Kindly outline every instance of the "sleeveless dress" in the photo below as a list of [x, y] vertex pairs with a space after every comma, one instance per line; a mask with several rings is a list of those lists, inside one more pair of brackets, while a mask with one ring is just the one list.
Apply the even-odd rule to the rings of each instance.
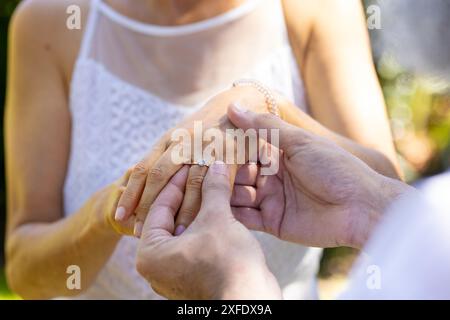
[[[204, 21], [180, 26], [158, 26], [143, 23], [123, 15], [101, 0], [93, 0], [90, 4], [89, 15], [71, 83], [70, 106], [72, 121], [71, 151], [64, 189], [64, 210], [66, 216], [75, 212], [96, 192], [116, 180], [131, 166], [139, 161], [162, 135], [188, 115], [198, 110], [208, 99], [218, 92], [229, 87], [233, 81], [243, 77], [255, 79], [280, 92], [300, 106], [305, 107], [303, 84], [288, 39], [281, 0], [248, 0], [240, 6], [225, 13]], [[278, 240], [270, 235], [255, 232], [265, 254], [269, 267], [277, 278], [287, 299], [301, 299], [316, 298], [315, 281], [321, 250], [316, 248], [308, 248]], [[138, 239], [131, 237], [123, 237], [91, 287], [77, 298], [84, 299], [161, 299], [135, 270], [135, 258]]]

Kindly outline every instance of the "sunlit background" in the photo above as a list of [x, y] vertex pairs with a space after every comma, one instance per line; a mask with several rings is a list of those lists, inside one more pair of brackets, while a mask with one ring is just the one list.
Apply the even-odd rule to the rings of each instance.
[[[436, 0], [422, 1], [430, 9], [424, 11], [414, 7], [414, 2], [407, 1], [408, 5], [391, 5], [401, 2], [405, 4], [405, 0], [375, 1], [364, 2], [366, 8], [370, 5], [379, 5], [382, 30], [370, 30], [374, 52], [374, 59], [387, 104], [392, 129], [401, 163], [407, 181], [412, 183], [421, 178], [441, 172], [450, 167], [450, 86], [432, 66], [425, 62], [415, 61], [413, 52], [401, 52], [398, 47], [407, 51], [412, 41], [426, 47], [440, 42], [432, 37], [439, 37], [443, 45], [428, 51], [436, 54], [429, 56], [430, 62], [446, 64], [447, 68], [438, 69], [450, 78], [450, 61], [438, 61], [440, 50], [450, 50], [450, 31], [446, 36], [442, 36], [442, 30], [433, 29], [434, 24], [427, 24], [427, 20], [436, 22], [436, 13], [432, 10], [434, 4], [444, 1], [448, 4], [449, 0]], [[345, 248], [326, 250], [322, 260], [319, 284], [322, 298], [332, 298], [345, 284], [346, 275], [357, 253], [353, 250]], [[8, 21], [19, 0], [0, 0], [0, 108], [2, 111], [5, 98], [6, 50]], [[18, 298], [8, 290], [3, 271], [4, 258], [3, 254], [5, 211], [5, 193], [3, 147], [0, 150], [0, 247], [2, 251], [0, 255], [0, 299]], [[398, 24], [410, 26], [399, 30]], [[404, 23], [414, 21], [417, 25]], [[414, 15], [420, 13], [420, 20]], [[446, 29], [450, 30], [450, 21]], [[3, 128], [0, 120], [1, 133]], [[416, 28], [422, 31], [418, 33]]]

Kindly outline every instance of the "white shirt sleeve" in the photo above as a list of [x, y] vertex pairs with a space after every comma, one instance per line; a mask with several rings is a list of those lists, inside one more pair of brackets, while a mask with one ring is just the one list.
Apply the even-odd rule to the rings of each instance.
[[425, 181], [421, 186], [421, 192], [408, 194], [403, 196], [391, 206], [356, 264], [350, 276], [349, 286], [341, 297], [343, 299], [450, 299], [450, 172]]

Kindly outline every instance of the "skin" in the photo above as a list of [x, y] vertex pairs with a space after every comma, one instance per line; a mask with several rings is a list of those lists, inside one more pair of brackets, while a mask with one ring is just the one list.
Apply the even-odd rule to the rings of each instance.
[[[380, 155], [372, 154], [379, 164], [376, 170], [385, 175], [392, 177], [397, 177], [399, 172], [394, 145], [393, 145], [382, 92], [377, 79], [370, 48], [370, 41], [367, 30], [363, 7], [360, 0], [329, 0], [309, 1], [284, 0], [285, 14], [292, 45], [294, 49], [301, 74], [305, 83], [310, 112], [313, 118], [332, 131], [350, 139], [364, 146], [380, 152]], [[300, 12], [303, 18], [298, 18]]]
[[[308, 95], [308, 107], [315, 121], [287, 102], [283, 119], [293, 124], [331, 139], [363, 160], [378, 172], [393, 178], [399, 178], [400, 173], [390, 131], [382, 93], [377, 79], [370, 50], [370, 44], [361, 3], [357, 0], [311, 1], [284, 0], [283, 4], [290, 38]], [[157, 192], [148, 192], [136, 186], [144, 184], [143, 179], [130, 186], [131, 192], [126, 191], [123, 198], [119, 202], [120, 211], [125, 212], [120, 217], [126, 219], [136, 212], [140, 229], [148, 211], [149, 205], [156, 197]], [[181, 231], [192, 222], [200, 202], [200, 191], [201, 183], [194, 183], [191, 187], [196, 191], [189, 191], [185, 202], [193, 205], [183, 205], [177, 218], [177, 226], [181, 225]], [[202, 180], [203, 172], [191, 175], [199, 182]], [[145, 203], [135, 206], [136, 199], [140, 199]], [[151, 170], [151, 165], [146, 165], [147, 171]], [[218, 117], [222, 116], [223, 112], [221, 108]], [[300, 12], [303, 19], [298, 18]], [[251, 110], [253, 106], [245, 106]]]
[[[151, 205], [159, 193], [172, 177], [182, 166], [171, 161], [172, 151], [180, 142], [171, 140], [172, 129], [158, 141], [154, 149], [139, 163], [132, 169], [129, 181], [118, 203], [118, 208], [114, 218], [119, 223], [129, 223], [129, 219], [136, 219], [133, 235], [140, 237], [142, 227]], [[201, 119], [204, 130], [214, 128], [220, 131], [225, 136], [225, 129], [234, 128], [223, 112], [232, 101], [248, 105], [254, 112], [265, 113], [267, 109], [264, 97], [251, 87], [236, 87], [223, 92], [213, 98], [198, 112], [189, 117], [173, 130], [181, 128], [189, 130], [193, 134], [193, 123]], [[188, 226], [193, 220], [200, 206], [202, 182], [207, 168], [196, 165], [192, 165], [189, 170], [186, 192], [177, 219], [177, 225]], [[238, 166], [233, 166], [230, 179], [233, 183]], [[196, 159], [189, 159], [187, 163], [193, 163]], [[286, 105], [287, 108], [294, 108], [294, 105]]]
[[[197, 218], [181, 236], [174, 236], [175, 218], [182, 201], [188, 171], [186, 167], [182, 168], [163, 189], [153, 204], [149, 218], [145, 222], [137, 256], [137, 270], [150, 282], [153, 289], [159, 294], [171, 299], [204, 299], [213, 298], [232, 299], [236, 298], [255, 299], [267, 299], [280, 298], [281, 294], [275, 279], [266, 266], [264, 255], [258, 242], [247, 229], [233, 217], [230, 205], [231, 189], [229, 168], [224, 163], [214, 163], [205, 177], [202, 189], [203, 200]], [[248, 283], [247, 289], [240, 285], [236, 287], [237, 281], [228, 282], [232, 273], [239, 281]], [[224, 252], [233, 252], [233, 255], [227, 255], [225, 260]], [[205, 266], [197, 269], [190, 267], [194, 265]], [[220, 261], [219, 265], [212, 261]], [[183, 269], [183, 264], [189, 268]], [[254, 290], [261, 288], [265, 291]]]
[[[110, 256], [122, 234], [133, 234], [135, 226], [134, 206], [143, 208], [138, 212], [139, 222], [143, 221], [153, 200], [177, 170], [154, 170], [154, 165], [161, 157], [167, 146], [162, 143], [149, 152], [148, 161], [138, 164], [126, 172], [115, 182], [94, 194], [79, 210], [64, 218], [63, 211], [63, 187], [70, 150], [71, 118], [68, 104], [71, 78], [83, 31], [65, 29], [66, 7], [77, 3], [86, 14], [89, 1], [79, 0], [28, 0], [21, 3], [12, 20], [10, 28], [8, 85], [5, 120], [8, 211], [6, 256], [7, 260], [6, 270], [9, 284], [13, 290], [25, 298], [46, 298], [76, 295], [87, 289]], [[334, 132], [360, 143], [361, 157], [378, 171], [395, 177], [395, 159], [381, 95], [371, 63], [366, 31], [352, 35], [354, 52], [327, 57], [322, 51], [333, 52], [348, 40], [344, 31], [335, 35], [336, 28], [319, 27], [319, 20], [331, 22], [340, 18], [324, 16], [317, 8], [318, 1], [283, 1], [287, 12], [295, 11], [304, 14], [304, 19], [287, 16], [292, 41], [297, 47], [296, 54], [309, 94], [308, 100], [313, 117]], [[209, 5], [188, 6], [186, 1], [174, 1], [167, 2], [164, 21], [153, 21], [147, 10], [134, 6], [136, 1], [127, 1], [124, 13], [141, 20], [165, 24], [189, 23], [210, 17], [238, 5], [239, 1], [215, 1], [217, 7]], [[255, 93], [240, 89], [217, 96], [214, 104], [210, 104], [209, 125], [214, 126], [223, 118], [228, 104], [237, 101], [256, 112], [265, 107]], [[200, 188], [205, 172], [192, 167], [177, 224], [187, 226], [194, 217], [200, 204]], [[83, 269], [82, 291], [67, 291], [66, 286], [66, 268], [75, 262]], [[352, 30], [361, 23], [362, 13], [358, 4], [351, 17], [339, 22], [340, 27]], [[113, 218], [121, 193], [125, 195], [120, 201], [126, 201], [128, 219], [118, 222]], [[349, 66], [350, 61], [358, 62], [358, 68], [351, 67], [353, 77], [348, 77], [348, 69], [339, 66]], [[315, 81], [314, 74], [325, 76], [326, 81]], [[147, 6], [154, 6], [163, 3], [147, 0]], [[134, 200], [144, 194], [142, 204]], [[366, 109], [366, 101], [371, 101], [373, 105]], [[111, 1], [113, 7], [119, 1]], [[219, 126], [228, 125], [225, 120]], [[357, 98], [348, 98], [356, 93]], [[363, 107], [365, 112], [356, 112]]]
[[[283, 192], [282, 197], [274, 197], [283, 210], [255, 210], [251, 207], [246, 207], [251, 211], [234, 213], [245, 226], [270, 233], [282, 239], [298, 243], [308, 243], [323, 247], [342, 244], [359, 248], [363, 246], [388, 205], [401, 195], [411, 191], [411, 187], [397, 180], [385, 177], [377, 173], [360, 160], [331, 141], [291, 125], [272, 115], [261, 115], [233, 108], [229, 110], [230, 120], [242, 129], [280, 129], [280, 148], [283, 152], [284, 167], [274, 179], [266, 182], [270, 188], [279, 187]], [[234, 194], [230, 199], [231, 188], [228, 181], [226, 165], [213, 166], [208, 172], [203, 187], [203, 202], [197, 218], [181, 236], [173, 236], [176, 214], [183, 196], [183, 180], [187, 174], [180, 171], [163, 190], [155, 201], [144, 226], [137, 257], [137, 269], [159, 293], [168, 298], [183, 299], [247, 299], [280, 298], [280, 287], [273, 282], [273, 276], [267, 268], [256, 240], [242, 224], [236, 222], [231, 214], [230, 203], [237, 200]], [[342, 185], [328, 183], [332, 181], [343, 181]], [[274, 201], [263, 197], [261, 201]], [[350, 237], [345, 236], [344, 232], [350, 232]], [[344, 226], [351, 226], [350, 230]]]
[[107, 0], [107, 2], [119, 11], [123, 12], [145, 23], [168, 26], [179, 25], [197, 22], [218, 15], [242, 4], [246, 0], [217, 0], [212, 3], [208, 0], [149, 0], [136, 2], [132, 0]]
[[280, 129], [279, 149], [283, 151], [280, 157], [280, 169], [276, 175], [263, 176], [258, 173], [256, 166], [248, 166], [239, 173], [240, 186], [234, 188], [232, 202], [234, 216], [249, 228], [270, 233], [280, 239], [314, 247], [332, 247], [345, 246], [361, 249], [387, 207], [394, 199], [412, 188], [397, 180], [379, 174], [358, 158], [330, 140], [298, 127], [288, 124], [279, 118], [269, 114], [260, 115], [247, 110], [231, 107], [228, 112], [231, 122], [241, 129]]

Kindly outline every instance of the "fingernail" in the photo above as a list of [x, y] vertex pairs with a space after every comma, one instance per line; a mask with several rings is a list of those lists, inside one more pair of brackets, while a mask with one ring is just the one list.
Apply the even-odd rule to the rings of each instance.
[[243, 107], [239, 102], [234, 102], [233, 104], [232, 102], [232, 107], [236, 112], [241, 113], [246, 113], [248, 110]]
[[174, 235], [177, 236], [181, 235], [185, 230], [186, 229], [184, 225], [178, 225], [175, 230], [175, 231]]
[[116, 221], [120, 221], [124, 220], [126, 213], [126, 212], [125, 208], [121, 206], [116, 209], [115, 215], [115, 219]]
[[141, 236], [143, 227], [143, 223], [144, 222], [138, 221], [136, 223], [135, 221], [134, 229], [134, 233], [135, 237], [139, 237], [138, 238]]
[[226, 164], [224, 162], [220, 161], [215, 161], [210, 168], [214, 174], [225, 175], [223, 176], [228, 176], [228, 168]]

